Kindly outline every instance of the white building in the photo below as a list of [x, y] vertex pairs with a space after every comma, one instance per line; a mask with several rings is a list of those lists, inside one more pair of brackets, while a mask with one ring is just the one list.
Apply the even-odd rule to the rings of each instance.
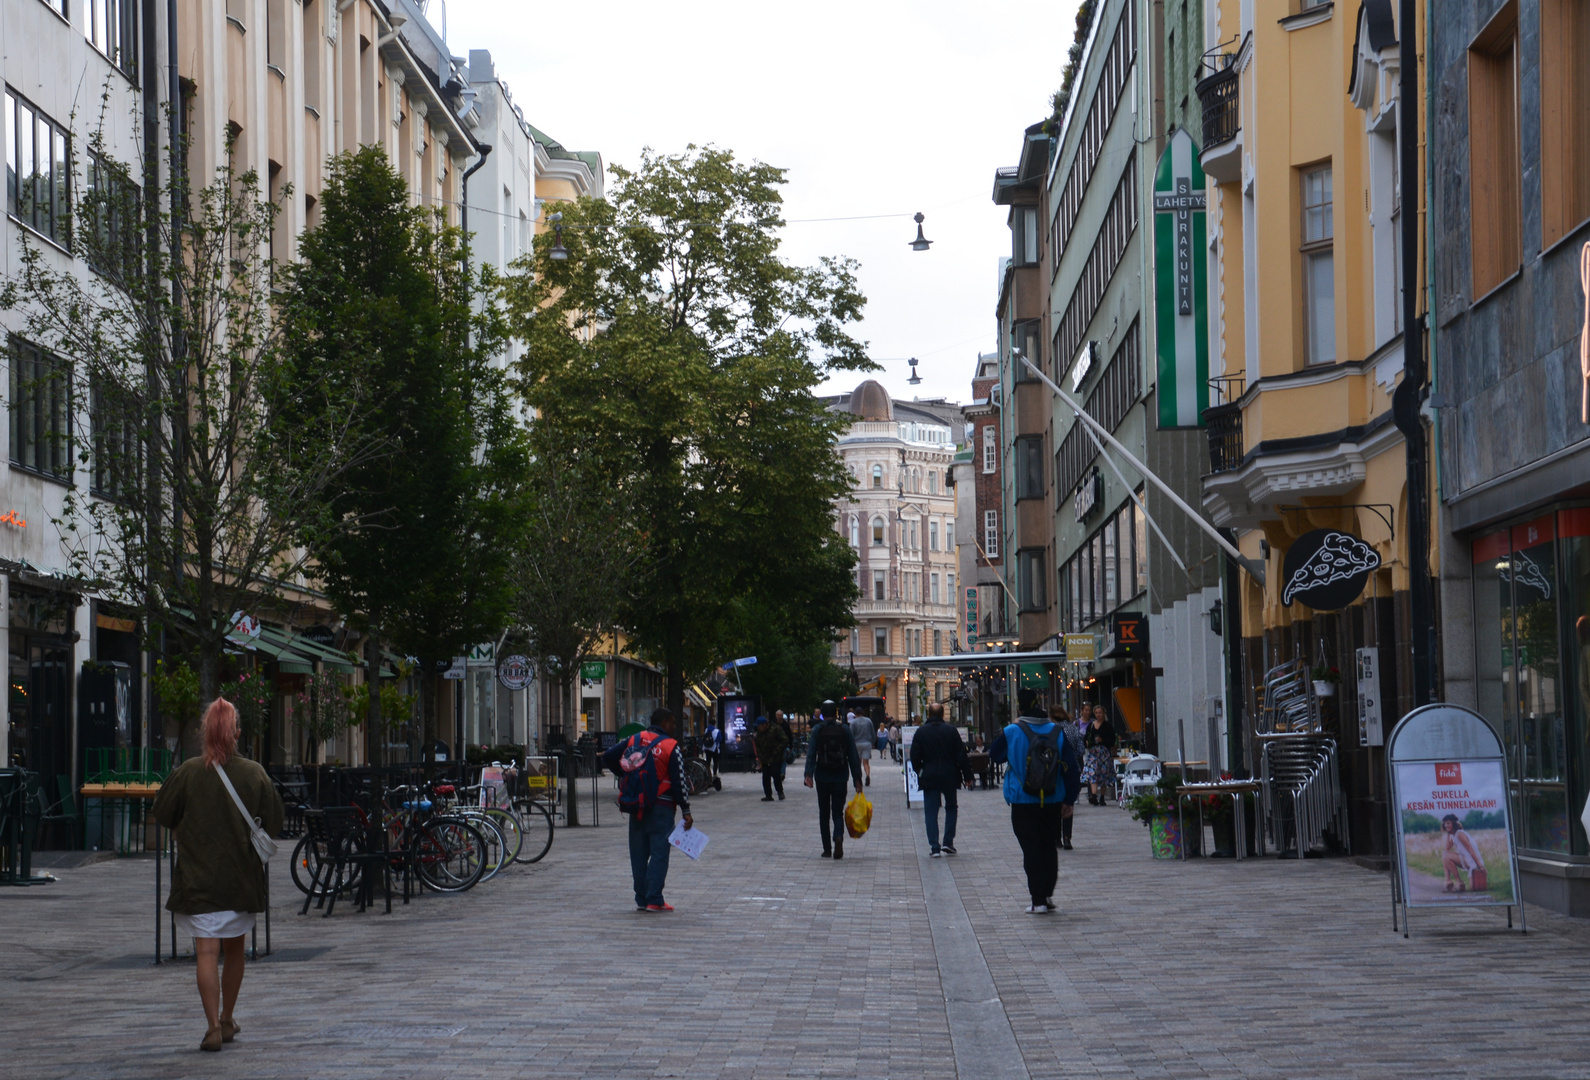
[[[904, 683], [908, 657], [949, 652], [957, 625], [956, 495], [950, 479], [961, 407], [941, 401], [895, 402], [878, 382], [867, 379], [850, 394], [837, 397], [830, 407], [856, 417], [837, 445], [854, 487], [836, 506], [836, 526], [858, 553], [858, 584], [861, 594], [854, 612], [858, 623], [848, 641], [836, 644], [836, 664], [854, 668], [864, 689], [881, 678], [883, 685], [870, 691], [887, 698], [887, 711], [902, 723], [919, 712], [922, 696], [907, 710]], [[929, 675], [924, 695], [927, 701], [944, 701], [953, 683], [953, 675]]]

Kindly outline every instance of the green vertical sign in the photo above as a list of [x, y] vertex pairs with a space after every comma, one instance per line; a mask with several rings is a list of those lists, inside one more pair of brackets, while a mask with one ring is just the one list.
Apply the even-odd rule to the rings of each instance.
[[1158, 425], [1161, 429], [1201, 427], [1203, 410], [1209, 406], [1206, 222], [1205, 178], [1200, 166], [1198, 149], [1184, 129], [1175, 132], [1156, 166], [1154, 190], [1155, 242], [1155, 295]]

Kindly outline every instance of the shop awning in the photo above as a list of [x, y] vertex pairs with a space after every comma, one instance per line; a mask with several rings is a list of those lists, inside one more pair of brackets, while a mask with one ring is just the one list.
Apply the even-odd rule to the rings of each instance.
[[686, 697], [692, 701], [697, 707], [711, 714], [715, 708], [714, 703], [717, 697], [711, 691], [697, 683], [690, 683], [685, 686]]
[[949, 654], [936, 656], [921, 656], [908, 658], [908, 664], [913, 667], [924, 668], [941, 668], [974, 669], [992, 666], [1007, 667], [1014, 665], [1045, 664], [1060, 664], [1066, 661], [1065, 653], [1057, 651], [1003, 652], [981, 652]]

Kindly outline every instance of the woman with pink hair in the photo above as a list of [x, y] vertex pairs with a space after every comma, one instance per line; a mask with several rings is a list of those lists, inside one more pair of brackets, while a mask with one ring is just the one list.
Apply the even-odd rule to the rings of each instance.
[[[223, 774], [253, 817], [273, 836], [282, 828], [283, 805], [263, 767], [235, 753], [239, 731], [235, 707], [223, 698], [211, 703], [202, 720], [203, 755], [181, 763], [163, 783], [153, 808], [158, 821], [175, 833], [178, 855], [167, 904], [180, 930], [194, 937], [199, 992], [208, 1027], [200, 1049], [216, 1052], [242, 1030], [232, 1017], [244, 970], [245, 938], [268, 901], [264, 868], [252, 845], [249, 826], [222, 778]], [[224, 974], [218, 967], [224, 953]]]

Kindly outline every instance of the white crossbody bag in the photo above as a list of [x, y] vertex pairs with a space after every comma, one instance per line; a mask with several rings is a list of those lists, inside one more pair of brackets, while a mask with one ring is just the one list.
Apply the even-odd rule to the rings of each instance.
[[252, 816], [236, 791], [225, 770], [214, 764], [214, 768], [248, 826], [252, 845], [262, 863], [267, 863], [277, 853], [278, 845], [263, 827], [260, 819]]

